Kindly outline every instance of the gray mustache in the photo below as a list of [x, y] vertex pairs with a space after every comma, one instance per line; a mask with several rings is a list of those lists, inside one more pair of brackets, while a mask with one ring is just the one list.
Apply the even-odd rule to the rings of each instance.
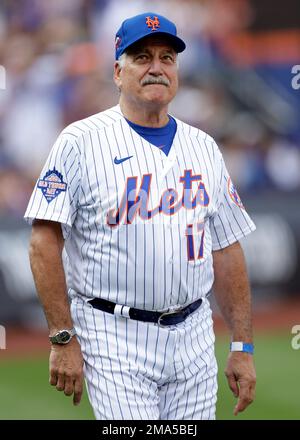
[[141, 85], [144, 86], [154, 84], [160, 84], [164, 85], [168, 87], [170, 86], [170, 82], [166, 79], [162, 78], [147, 78], [143, 80], [142, 79]]

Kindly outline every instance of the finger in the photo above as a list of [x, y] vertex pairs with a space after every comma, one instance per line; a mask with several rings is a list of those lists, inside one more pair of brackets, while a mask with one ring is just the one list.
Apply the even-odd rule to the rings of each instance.
[[59, 374], [58, 377], [57, 383], [56, 385], [56, 389], [59, 391], [63, 391], [65, 386], [65, 378], [63, 374]]
[[73, 394], [74, 390], [74, 382], [72, 378], [70, 377], [66, 377], [65, 379], [64, 390], [64, 394], [67, 396], [71, 396]]
[[229, 387], [233, 393], [235, 397], [238, 397], [239, 395], [239, 389], [238, 384], [234, 376], [234, 375], [225, 373], [226, 375]]
[[57, 383], [58, 378], [56, 372], [55, 372], [52, 370], [50, 370], [49, 383], [53, 386], [55, 386]]
[[76, 381], [75, 379], [74, 387], [74, 391], [73, 404], [75, 405], [79, 405], [79, 403], [80, 403], [83, 391], [83, 379], [81, 375]]
[[255, 383], [254, 385], [250, 385], [250, 390], [249, 394], [251, 402], [249, 403], [252, 403], [254, 401], [255, 397]]
[[250, 386], [246, 386], [244, 385], [240, 387], [239, 398], [237, 404], [234, 409], [234, 415], [237, 415], [238, 413], [243, 411], [252, 403], [253, 399], [253, 394], [251, 390]]

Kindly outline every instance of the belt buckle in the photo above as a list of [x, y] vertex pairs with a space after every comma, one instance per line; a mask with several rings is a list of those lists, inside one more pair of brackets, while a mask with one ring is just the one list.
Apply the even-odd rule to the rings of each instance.
[[162, 313], [158, 319], [158, 326], [162, 327], [163, 328], [168, 326], [168, 324], [165, 325], [161, 323], [161, 321], [165, 316], [177, 314], [181, 309], [181, 307], [179, 306], [172, 306], [169, 311], [165, 312]]

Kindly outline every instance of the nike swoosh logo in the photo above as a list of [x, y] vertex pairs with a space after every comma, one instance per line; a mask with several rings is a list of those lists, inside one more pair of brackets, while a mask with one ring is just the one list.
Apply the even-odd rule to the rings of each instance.
[[133, 157], [134, 156], [130, 156], [123, 158], [119, 159], [118, 160], [116, 156], [114, 159], [114, 163], [116, 164], [120, 164], [125, 161]]

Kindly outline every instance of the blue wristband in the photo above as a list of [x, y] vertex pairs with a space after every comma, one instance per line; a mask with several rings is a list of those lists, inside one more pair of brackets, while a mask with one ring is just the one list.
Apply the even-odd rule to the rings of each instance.
[[245, 352], [251, 354], [255, 353], [254, 352], [254, 345], [251, 343], [235, 342], [231, 342], [230, 345], [230, 351], [234, 351]]

